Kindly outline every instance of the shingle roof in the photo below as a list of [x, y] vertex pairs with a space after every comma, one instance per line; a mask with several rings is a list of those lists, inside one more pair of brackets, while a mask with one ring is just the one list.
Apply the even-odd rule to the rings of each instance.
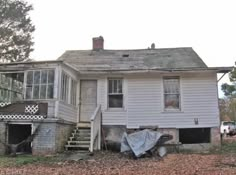
[[89, 50], [76, 50], [66, 51], [62, 56], [57, 59], [62, 60], [67, 63], [74, 67], [78, 70], [84, 71], [89, 70], [124, 70], [131, 69], [129, 70], [136, 69], [153, 69], [157, 68], [166, 69], [193, 68], [207, 68], [206, 64], [202, 60], [192, 48], [187, 47], [185, 48], [176, 48], [154, 49], [132, 50], [101, 50], [97, 51]]

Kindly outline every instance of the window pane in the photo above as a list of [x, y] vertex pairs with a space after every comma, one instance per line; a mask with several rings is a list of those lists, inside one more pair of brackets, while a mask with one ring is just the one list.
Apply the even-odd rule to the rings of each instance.
[[71, 102], [70, 103], [74, 105], [76, 105], [76, 81], [72, 80], [71, 83]]
[[40, 92], [40, 99], [46, 99], [46, 87], [48, 86], [44, 85], [41, 85]]
[[48, 85], [47, 92], [47, 97], [48, 99], [52, 99], [53, 97], [53, 85]]
[[112, 108], [122, 108], [123, 106], [123, 95], [109, 95], [108, 99], [109, 101], [109, 107]]
[[112, 93], [112, 80], [109, 80], [109, 85], [108, 83], [109, 89], [109, 93]]
[[39, 99], [39, 85], [34, 85], [33, 90], [33, 99]]
[[32, 86], [28, 86], [26, 89], [26, 99], [31, 99], [32, 97]]
[[40, 71], [35, 71], [34, 74], [34, 84], [39, 84], [40, 80]]
[[32, 84], [33, 82], [33, 71], [29, 71], [27, 74], [27, 84]]
[[54, 83], [54, 70], [49, 70], [48, 73], [48, 83]]
[[167, 94], [165, 96], [165, 108], [170, 109], [179, 109], [180, 105], [179, 107], [179, 95], [175, 95]]
[[63, 75], [64, 82], [62, 83], [65, 83], [61, 85], [63, 86], [62, 89], [62, 100], [65, 100], [63, 101], [68, 102], [68, 93], [69, 89], [68, 88], [69, 78], [64, 72]]
[[111, 79], [110, 81], [109, 79], [108, 86], [108, 93], [111, 94], [118, 94], [122, 93], [122, 79]]
[[47, 71], [43, 70], [45, 71], [41, 71], [41, 82], [42, 84], [46, 84], [47, 82]]
[[122, 80], [118, 80], [118, 93], [122, 93]]
[[169, 79], [164, 79], [164, 92], [167, 93], [173, 93], [171, 94], [176, 93], [174, 94], [179, 93], [179, 79], [175, 78], [176, 79], [167, 78]]
[[117, 80], [113, 80], [113, 93], [117, 93]]

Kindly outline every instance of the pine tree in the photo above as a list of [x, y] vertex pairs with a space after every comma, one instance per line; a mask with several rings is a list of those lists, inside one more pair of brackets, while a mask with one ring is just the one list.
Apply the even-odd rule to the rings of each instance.
[[14, 62], [25, 61], [29, 59], [30, 52], [33, 51], [32, 32], [34, 32], [35, 28], [31, 21], [29, 16], [29, 12], [33, 9], [28, 3], [21, 0], [1, 0], [0, 3], [0, 62]]

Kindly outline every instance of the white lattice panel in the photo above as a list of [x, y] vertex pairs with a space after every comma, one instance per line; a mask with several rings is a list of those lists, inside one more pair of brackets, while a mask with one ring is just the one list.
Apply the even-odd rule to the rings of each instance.
[[0, 114], [0, 119], [16, 120], [41, 120], [47, 118], [47, 116], [43, 115], [15, 115], [17, 114], [9, 115], [4, 115]]
[[3, 107], [8, 105], [12, 103], [10, 102], [0, 102], [0, 107]]
[[38, 112], [39, 108], [39, 106], [37, 105], [26, 105], [25, 108], [25, 113], [30, 114], [36, 114]]

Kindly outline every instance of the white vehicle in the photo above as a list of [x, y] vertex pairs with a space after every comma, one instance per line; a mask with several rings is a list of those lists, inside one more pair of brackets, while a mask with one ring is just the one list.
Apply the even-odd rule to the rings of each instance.
[[220, 130], [221, 134], [225, 134], [229, 135], [233, 134], [232, 135], [236, 133], [236, 126], [234, 121], [222, 121], [221, 123]]

